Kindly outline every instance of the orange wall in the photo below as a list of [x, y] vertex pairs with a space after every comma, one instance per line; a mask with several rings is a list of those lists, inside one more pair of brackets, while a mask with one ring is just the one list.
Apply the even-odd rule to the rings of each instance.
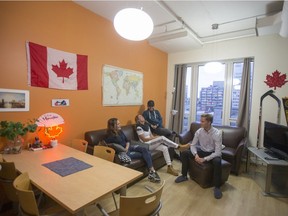
[[[54, 112], [59, 114], [65, 119], [64, 132], [58, 140], [63, 143], [68, 143], [71, 138], [84, 138], [84, 131], [105, 128], [107, 120], [111, 117], [118, 117], [123, 125], [134, 122], [134, 116], [145, 109], [147, 100], [151, 98], [155, 100], [156, 106], [165, 117], [167, 73], [167, 54], [150, 46], [147, 41], [141, 42], [132, 42], [121, 38], [116, 33], [111, 22], [83, 8], [72, 2], [0, 2], [0, 88], [30, 90], [30, 112], [0, 112], [0, 120], [15, 120], [25, 122], [29, 119], [37, 118], [46, 112]], [[27, 85], [27, 67], [25, 41], [29, 41], [53, 48], [69, 52], [88, 55], [88, 90], [76, 91], [59, 90], [31, 87]], [[142, 106], [102, 107], [102, 98], [101, 83], [102, 79], [101, 72], [103, 64], [107, 64], [119, 67], [142, 72], [144, 76], [144, 98]], [[70, 107], [55, 108], [51, 106], [51, 99], [66, 98], [70, 100]]]

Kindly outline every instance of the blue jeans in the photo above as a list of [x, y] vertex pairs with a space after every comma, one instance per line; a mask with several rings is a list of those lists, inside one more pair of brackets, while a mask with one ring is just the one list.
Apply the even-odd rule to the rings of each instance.
[[152, 163], [152, 157], [150, 152], [144, 147], [136, 145], [134, 147], [133, 145], [129, 147], [129, 152], [128, 150], [127, 155], [132, 159], [138, 159], [143, 158], [147, 165], [147, 166], [149, 169], [152, 168], [153, 164]]

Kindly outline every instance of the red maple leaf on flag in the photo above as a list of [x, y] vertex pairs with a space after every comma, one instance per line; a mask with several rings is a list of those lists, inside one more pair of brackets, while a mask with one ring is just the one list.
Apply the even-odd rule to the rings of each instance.
[[272, 73], [272, 77], [271, 75], [266, 75], [266, 81], [263, 81], [270, 87], [268, 88], [273, 88], [273, 86], [275, 91], [277, 87], [279, 88], [283, 86], [284, 84], [288, 82], [288, 80], [286, 80], [286, 74], [279, 75], [282, 73], [277, 70]]
[[59, 62], [60, 67], [57, 65], [52, 65], [52, 69], [57, 75], [57, 77], [61, 77], [63, 78], [62, 83], [64, 83], [64, 78], [68, 78], [69, 80], [69, 77], [72, 73], [73, 75], [73, 68], [67, 68], [67, 64], [63, 58], [62, 62]]

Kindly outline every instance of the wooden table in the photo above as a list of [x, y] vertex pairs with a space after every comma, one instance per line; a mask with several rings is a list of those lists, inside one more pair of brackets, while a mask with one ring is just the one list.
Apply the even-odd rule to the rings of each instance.
[[[28, 172], [31, 182], [38, 188], [70, 212], [70, 213], [75, 214], [80, 211], [86, 206], [96, 202], [107, 194], [122, 188], [122, 191], [125, 195], [127, 183], [128, 184], [143, 175], [142, 173], [137, 171], [96, 157], [92, 155], [87, 154], [64, 145], [58, 144], [57, 146], [51, 149], [36, 151], [30, 151], [24, 150], [19, 154], [4, 154], [3, 157], [7, 162], [14, 162], [16, 167], [21, 173]], [[73, 157], [93, 166], [93, 167], [86, 169], [64, 177], [62, 177], [41, 164], [63, 159], [69, 157]]]

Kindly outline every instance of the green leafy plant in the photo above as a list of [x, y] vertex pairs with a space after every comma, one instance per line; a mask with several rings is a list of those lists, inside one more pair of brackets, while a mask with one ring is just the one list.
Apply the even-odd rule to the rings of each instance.
[[17, 122], [9, 121], [1, 121], [0, 124], [0, 136], [5, 137], [9, 140], [15, 140], [15, 137], [16, 139], [18, 135], [23, 136], [30, 132], [32, 133], [36, 131], [37, 127], [36, 120], [30, 120], [26, 123]]

